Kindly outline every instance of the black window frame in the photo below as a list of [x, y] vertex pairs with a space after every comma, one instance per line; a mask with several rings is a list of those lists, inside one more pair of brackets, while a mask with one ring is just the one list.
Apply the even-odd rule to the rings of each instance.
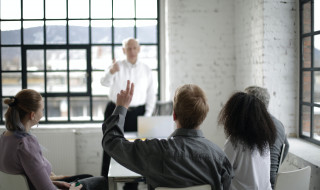
[[[136, 0], [134, 0], [134, 18], [113, 18], [114, 12], [113, 2], [117, 0], [111, 0], [112, 18], [91, 18], [91, 0], [89, 0], [89, 18], [68, 18], [68, 4], [69, 0], [66, 0], [66, 19], [47, 19], [45, 15], [46, 0], [43, 0], [43, 9], [44, 13], [42, 19], [23, 19], [23, 0], [20, 0], [21, 10], [21, 19], [4, 19], [0, 18], [0, 25], [2, 21], [20, 21], [20, 36], [21, 40], [20, 44], [1, 44], [1, 31], [0, 34], [0, 62], [2, 66], [2, 47], [21, 47], [21, 70], [13, 71], [3, 71], [1, 66], [0, 69], [0, 92], [1, 99], [6, 98], [10, 96], [3, 96], [2, 87], [2, 73], [8, 73], [21, 72], [22, 88], [23, 89], [27, 88], [26, 52], [26, 50], [33, 49], [45, 50], [48, 49], [67, 49], [68, 52], [71, 49], [86, 49], [87, 55], [87, 92], [81, 93], [73, 93], [68, 90], [66, 93], [46, 93], [46, 85], [45, 88], [45, 92], [40, 94], [44, 97], [45, 108], [44, 112], [45, 118], [39, 122], [42, 123], [50, 124], [57, 123], [95, 123], [99, 123], [103, 120], [94, 120], [92, 111], [93, 101], [93, 97], [105, 97], [107, 102], [107, 95], [92, 95], [91, 83], [92, 79], [92, 72], [97, 71], [101, 72], [104, 70], [94, 69], [91, 68], [91, 51], [93, 46], [106, 46], [111, 47], [112, 60], [115, 55], [115, 47], [121, 47], [122, 43], [115, 43], [114, 30], [113, 22], [120, 20], [130, 20], [134, 21], [134, 38], [137, 38], [137, 21], [144, 20], [154, 20], [157, 22], [156, 31], [156, 43], [140, 43], [141, 46], [156, 46], [157, 60], [157, 69], [151, 69], [157, 73], [158, 85], [157, 98], [160, 99], [160, 85], [161, 87], [160, 72], [160, 0], [156, 0], [157, 6], [157, 18], [136, 18]], [[48, 120], [47, 103], [47, 97], [67, 97], [68, 101], [68, 115], [67, 120], [59, 121]], [[46, 22], [51, 20], [57, 20], [66, 21], [66, 43], [62, 45], [60, 44], [56, 44], [50, 45], [46, 44]], [[89, 22], [88, 30], [89, 34], [89, 40], [88, 44], [69, 44], [69, 27], [68, 23], [73, 20], [88, 20]], [[108, 20], [112, 22], [111, 27], [111, 34], [112, 38], [111, 43], [100, 43], [96, 44], [91, 42], [91, 21], [95, 20]], [[70, 104], [69, 97], [89, 97], [90, 101], [90, 120], [70, 120]], [[34, 45], [24, 44], [24, 36], [23, 21], [43, 21], [43, 44], [39, 45]], [[4, 124], [3, 102], [0, 105], [0, 124]], [[68, 77], [70, 72], [67, 68]], [[48, 78], [44, 77], [45, 82]], [[45, 77], [47, 71], [44, 71]], [[70, 88], [67, 82], [68, 89]]]
[[[300, 50], [299, 55], [300, 53], [300, 58], [299, 63], [300, 61], [299, 72], [300, 76], [299, 83], [300, 88], [299, 89], [299, 137], [315, 144], [320, 145], [320, 141], [314, 138], [315, 127], [314, 108], [320, 108], [320, 104], [314, 102], [314, 97], [315, 91], [314, 86], [315, 82], [314, 73], [320, 71], [320, 67], [314, 67], [314, 36], [320, 35], [320, 31], [314, 31], [314, 0], [300, 0], [299, 4], [300, 8], [299, 14], [300, 24]], [[310, 32], [304, 32], [304, 24], [307, 24], [308, 22], [304, 20], [304, 5], [308, 5], [306, 4], [310, 3]], [[304, 48], [310, 50], [310, 60], [304, 60]], [[304, 132], [304, 123], [308, 123], [310, 127], [310, 133]], [[308, 74], [310, 77], [310, 83], [304, 78], [304, 74]], [[309, 38], [311, 46], [304, 46], [304, 41], [305, 39], [307, 44]], [[304, 118], [304, 108], [308, 109], [306, 114], [307, 118]], [[303, 97], [308, 95], [309, 101], [305, 101]], [[305, 84], [309, 85], [309, 89], [304, 86]], [[305, 67], [304, 64], [311, 64]]]

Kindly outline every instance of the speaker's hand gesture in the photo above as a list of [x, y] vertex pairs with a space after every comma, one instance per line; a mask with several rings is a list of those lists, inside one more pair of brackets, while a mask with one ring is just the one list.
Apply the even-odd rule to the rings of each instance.
[[116, 104], [118, 106], [122, 106], [128, 109], [129, 106], [131, 102], [134, 91], [134, 84], [130, 82], [130, 80], [127, 81], [127, 86], [125, 91], [121, 90], [117, 95], [117, 99]]

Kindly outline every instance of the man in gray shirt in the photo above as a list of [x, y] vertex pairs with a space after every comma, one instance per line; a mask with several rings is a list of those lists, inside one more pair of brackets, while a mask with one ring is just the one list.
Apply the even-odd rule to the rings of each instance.
[[[277, 137], [275, 143], [271, 146], [270, 147], [270, 159], [271, 163], [270, 174], [270, 180], [272, 188], [274, 188], [276, 176], [280, 165], [283, 161], [287, 154], [289, 149], [289, 144], [286, 137], [285, 130], [283, 125], [280, 121], [270, 114], [271, 117], [276, 127], [277, 133]], [[270, 96], [266, 88], [264, 88], [256, 86], [250, 86], [245, 89], [245, 92], [254, 96], [261, 100], [265, 105], [267, 109], [268, 108], [270, 97]], [[282, 161], [280, 161], [281, 152], [282, 150], [282, 146], [285, 144], [284, 150], [283, 157]]]
[[197, 185], [209, 184], [216, 190], [229, 189], [233, 173], [232, 167], [225, 154], [219, 147], [204, 137], [200, 127], [209, 110], [206, 97], [202, 89], [195, 85], [185, 85], [177, 89], [174, 99], [173, 109], [174, 108], [173, 118], [177, 128], [171, 136], [167, 139], [136, 140], [132, 143], [124, 138], [123, 127], [126, 113], [132, 98], [134, 86], [128, 81], [127, 87], [125, 91], [121, 91], [117, 96], [116, 107], [111, 117], [106, 120], [103, 125], [105, 131], [102, 142], [103, 148], [108, 154], [120, 164], [133, 171], [140, 174], [146, 178], [146, 182], [153, 188], [160, 187], [180, 187], [180, 188]]

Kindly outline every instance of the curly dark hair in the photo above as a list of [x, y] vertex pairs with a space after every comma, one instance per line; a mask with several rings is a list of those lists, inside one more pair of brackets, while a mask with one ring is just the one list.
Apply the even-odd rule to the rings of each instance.
[[276, 137], [276, 129], [274, 124], [263, 102], [254, 96], [246, 93], [240, 92], [235, 92], [230, 98], [222, 109], [218, 117], [218, 124], [224, 126], [224, 130], [226, 137], [228, 137], [233, 145], [233, 146], [237, 147], [237, 144], [243, 144], [245, 148], [249, 148], [252, 152], [256, 147], [262, 155], [268, 147], [274, 144]]

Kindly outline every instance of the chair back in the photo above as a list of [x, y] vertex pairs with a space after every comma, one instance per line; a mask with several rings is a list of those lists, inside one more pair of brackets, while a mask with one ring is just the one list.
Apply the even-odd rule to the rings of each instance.
[[3, 173], [5, 172], [0, 171], [0, 182], [1, 180], [0, 186], [0, 190], [18, 189], [21, 190], [29, 190], [29, 188], [27, 180], [25, 176], [20, 174], [15, 175], [11, 174]]
[[275, 184], [275, 190], [309, 190], [310, 181], [311, 173], [311, 168], [312, 167], [308, 166], [307, 167], [300, 169], [292, 171], [284, 172], [279, 172], [277, 175], [277, 176]]
[[277, 170], [277, 174], [279, 171], [280, 165], [282, 164], [283, 158], [285, 147], [287, 145], [283, 144], [281, 148], [280, 159], [279, 157], [279, 162]]
[[183, 190], [181, 189], [186, 190], [211, 190], [211, 186], [207, 184], [205, 185], [201, 185], [193, 186], [182, 188], [178, 188], [162, 187], [158, 187], [154, 189], [156, 190]]

